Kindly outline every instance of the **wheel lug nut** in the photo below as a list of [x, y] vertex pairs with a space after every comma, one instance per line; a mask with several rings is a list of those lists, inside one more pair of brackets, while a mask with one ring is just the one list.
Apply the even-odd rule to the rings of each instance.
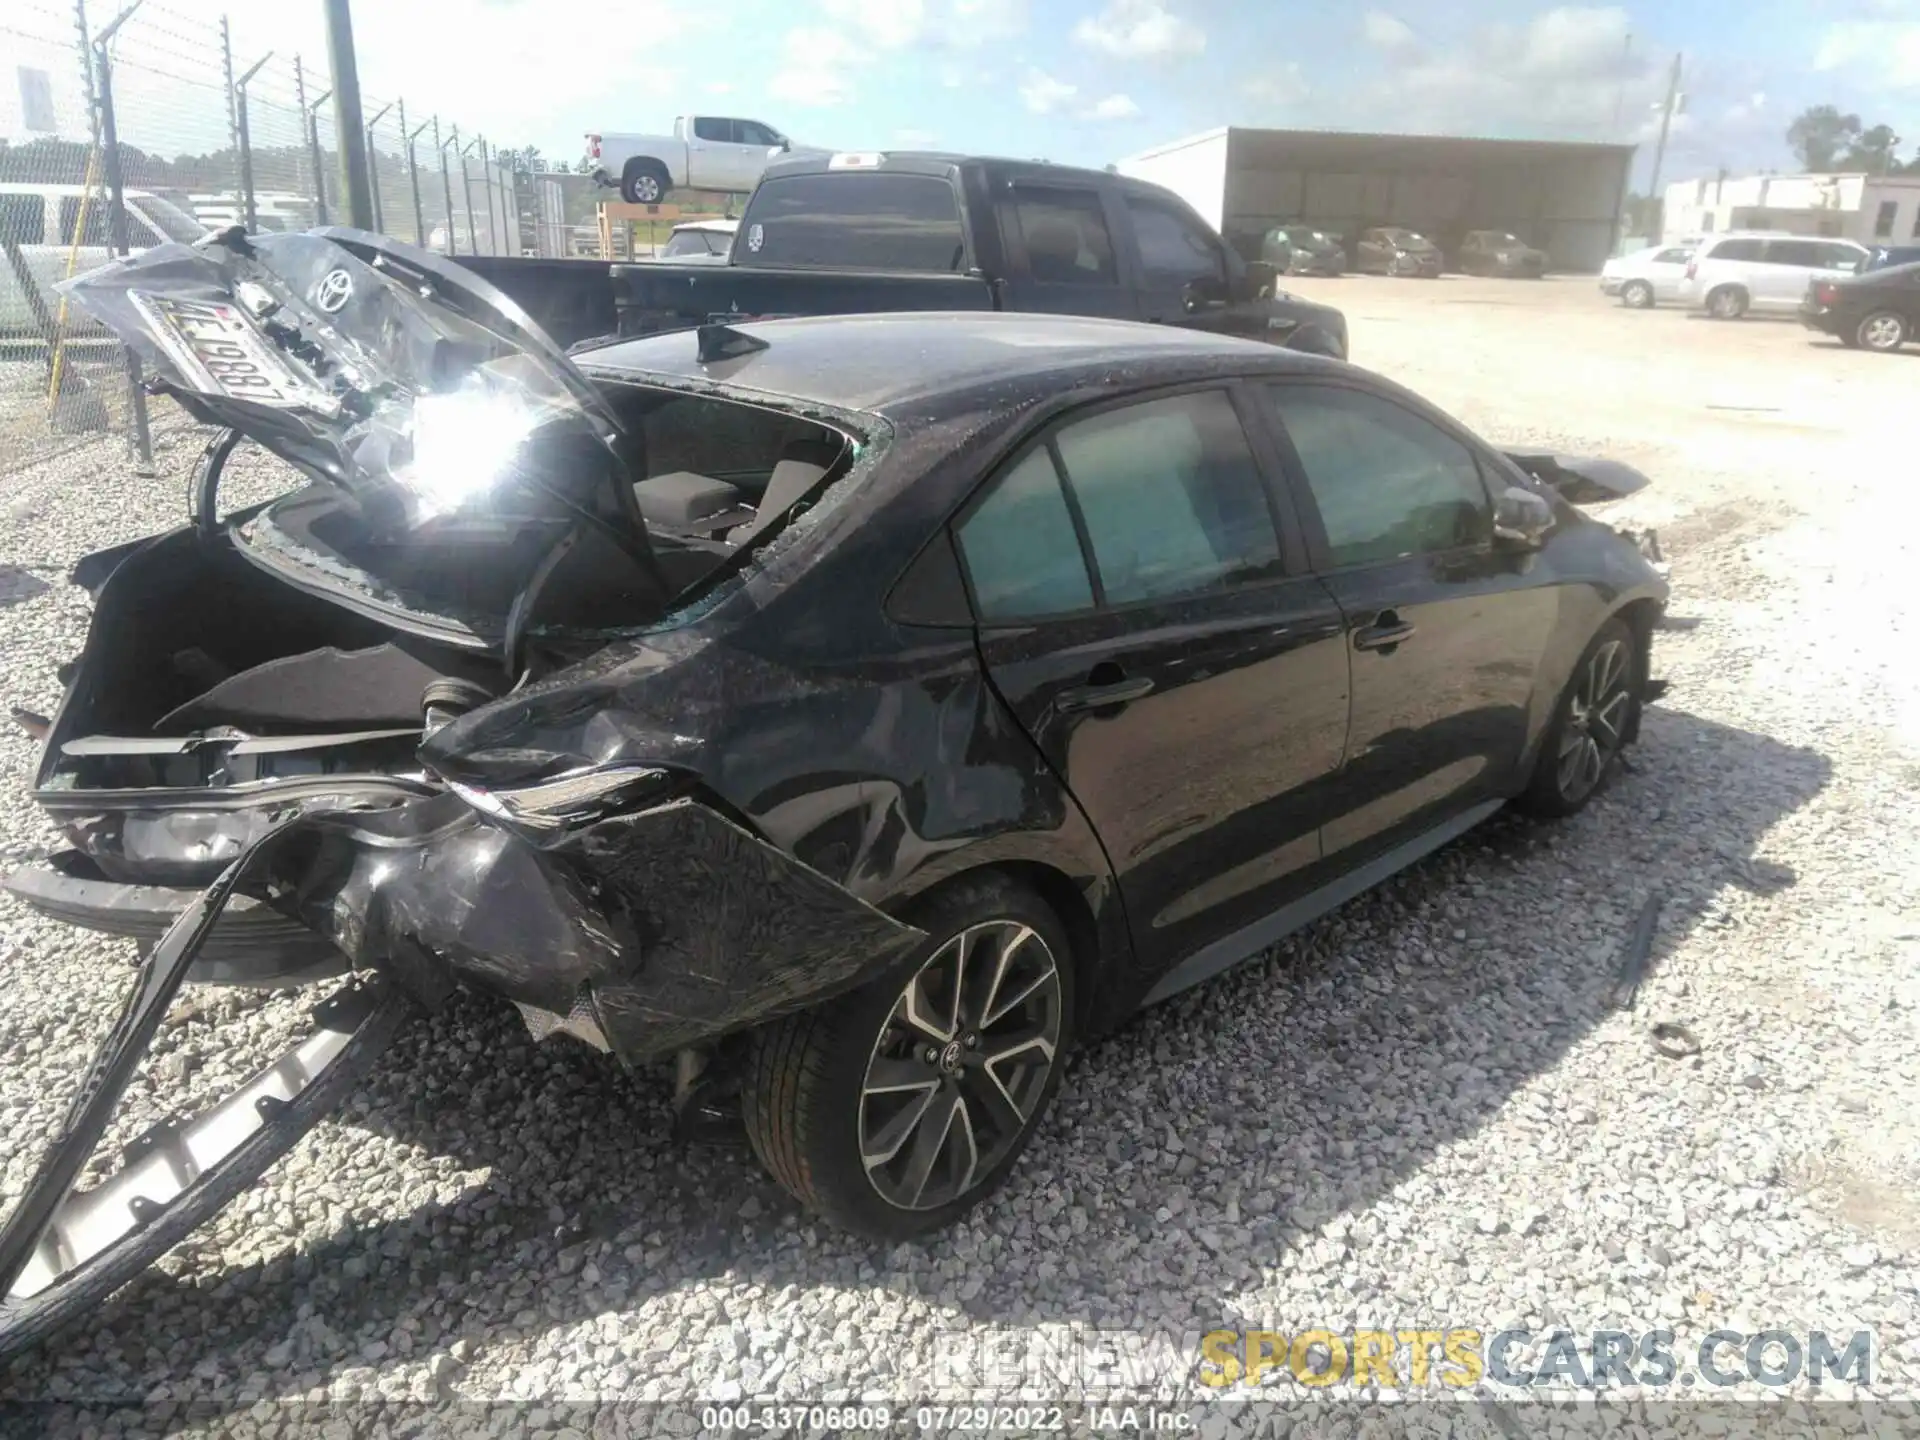
[[930, 1045], [924, 1049], [924, 1060], [929, 1064], [937, 1063], [939, 1059], [939, 1051]]

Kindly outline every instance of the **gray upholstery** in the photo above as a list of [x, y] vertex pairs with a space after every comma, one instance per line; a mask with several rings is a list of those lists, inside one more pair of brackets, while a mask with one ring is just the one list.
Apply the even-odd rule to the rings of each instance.
[[753, 520], [732, 530], [728, 535], [729, 541], [737, 545], [745, 542], [779, 517], [805, 494], [826, 471], [828, 466], [801, 459], [782, 459], [774, 467]]
[[634, 484], [634, 492], [642, 517], [649, 523], [678, 528], [695, 527], [701, 521], [743, 505], [746, 498], [737, 487], [719, 480], [692, 472], [680, 471], [652, 477]]

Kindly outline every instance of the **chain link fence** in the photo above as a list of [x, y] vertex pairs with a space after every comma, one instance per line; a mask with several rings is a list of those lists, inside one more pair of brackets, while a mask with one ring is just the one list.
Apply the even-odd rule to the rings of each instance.
[[[64, 303], [54, 286], [115, 256], [237, 225], [257, 233], [348, 222], [340, 187], [335, 115], [326, 64], [308, 65], [303, 56], [236, 52], [227, 19], [185, 14], [149, 0], [108, 26], [80, 0], [7, 0], [0, 12], [0, 227], [0, 476], [71, 446], [105, 439], [131, 444], [140, 463], [151, 464], [151, 427], [179, 425], [185, 417], [140, 391], [136, 366], [104, 330]], [[526, 240], [517, 178], [484, 137], [447, 118], [416, 112], [401, 98], [362, 96], [376, 231], [450, 255], [522, 253]]]

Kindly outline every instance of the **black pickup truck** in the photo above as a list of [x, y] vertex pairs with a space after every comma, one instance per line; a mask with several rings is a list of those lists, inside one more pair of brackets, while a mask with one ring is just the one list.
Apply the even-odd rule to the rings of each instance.
[[769, 167], [746, 205], [727, 264], [636, 264], [460, 257], [524, 308], [563, 345], [613, 333], [631, 337], [722, 320], [897, 311], [1007, 311], [1083, 315], [1164, 323], [1263, 339], [1304, 351], [1347, 357], [1346, 321], [1339, 310], [1278, 291], [1273, 266], [1242, 260], [1185, 202], [1161, 187], [1120, 175], [1040, 163], [921, 153], [862, 153], [794, 159]]

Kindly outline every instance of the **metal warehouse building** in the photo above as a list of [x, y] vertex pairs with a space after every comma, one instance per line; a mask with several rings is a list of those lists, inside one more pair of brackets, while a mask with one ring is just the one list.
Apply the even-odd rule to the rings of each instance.
[[1224, 127], [1123, 159], [1117, 170], [1164, 186], [1181, 195], [1230, 240], [1278, 225], [1308, 223], [1352, 238], [1363, 228], [1392, 224], [1419, 230], [1450, 252], [1469, 229], [1503, 229], [1548, 252], [1553, 269], [1596, 272], [1613, 252], [1634, 148], [1625, 145], [1277, 130]]

